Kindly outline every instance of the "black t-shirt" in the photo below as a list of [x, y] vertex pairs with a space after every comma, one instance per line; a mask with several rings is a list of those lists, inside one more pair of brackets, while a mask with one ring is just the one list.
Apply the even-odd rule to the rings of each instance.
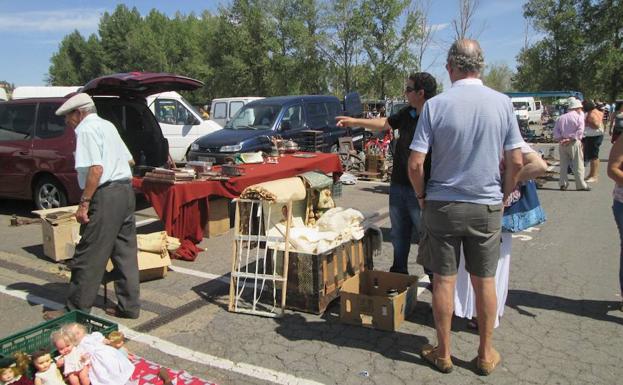
[[[411, 151], [409, 147], [412, 142], [419, 116], [415, 114], [416, 110], [410, 106], [406, 106], [393, 115], [388, 118], [388, 122], [394, 131], [398, 129], [398, 138], [396, 139], [395, 151], [393, 157], [393, 167], [391, 179], [391, 183], [395, 183], [410, 186], [411, 184], [408, 175], [408, 161]], [[431, 160], [431, 152], [429, 148], [424, 164], [425, 182], [430, 178]]]

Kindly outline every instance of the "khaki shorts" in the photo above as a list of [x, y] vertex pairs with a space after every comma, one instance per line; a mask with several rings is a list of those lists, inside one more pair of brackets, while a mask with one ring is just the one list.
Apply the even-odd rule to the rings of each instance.
[[466, 270], [471, 274], [480, 277], [490, 277], [495, 276], [500, 251], [501, 233], [501, 223], [503, 208], [502, 204], [488, 205], [459, 202], [435, 201], [426, 201], [422, 218], [423, 233], [420, 240], [417, 262], [440, 275], [449, 276], [457, 274], [460, 257], [461, 246], [463, 246]]

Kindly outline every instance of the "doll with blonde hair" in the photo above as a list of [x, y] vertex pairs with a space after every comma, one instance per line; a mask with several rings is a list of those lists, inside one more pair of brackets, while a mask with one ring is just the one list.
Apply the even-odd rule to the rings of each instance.
[[70, 331], [62, 329], [51, 334], [51, 338], [52, 342], [61, 356], [55, 360], [57, 365], [63, 368], [63, 374], [70, 385], [90, 385], [88, 373], [89, 369], [88, 362], [88, 355], [78, 346], [74, 344], [75, 336]]
[[66, 331], [73, 339], [73, 343], [89, 355], [90, 365], [88, 375], [92, 385], [116, 385], [133, 384], [130, 379], [134, 371], [134, 365], [119, 351], [106, 343], [107, 342], [103, 335], [99, 332], [95, 332], [87, 334], [86, 329], [83, 325], [76, 323], [64, 325], [61, 330]]

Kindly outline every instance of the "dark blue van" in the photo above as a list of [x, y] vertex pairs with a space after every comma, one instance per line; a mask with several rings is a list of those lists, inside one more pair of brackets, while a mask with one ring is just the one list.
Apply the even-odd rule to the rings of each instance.
[[356, 116], [361, 113], [361, 104], [358, 93], [346, 95], [344, 105], [336, 96], [293, 96], [271, 97], [250, 102], [241, 108], [222, 130], [200, 137], [191, 146], [187, 159], [191, 161], [213, 158], [220, 164], [240, 153], [260, 151], [270, 152], [272, 144], [271, 138], [277, 136], [298, 142], [311, 130], [320, 131], [322, 135], [322, 151], [337, 152], [339, 137], [351, 136], [356, 147], [362, 147], [365, 131], [361, 128], [347, 128], [337, 127], [335, 117], [342, 114]]

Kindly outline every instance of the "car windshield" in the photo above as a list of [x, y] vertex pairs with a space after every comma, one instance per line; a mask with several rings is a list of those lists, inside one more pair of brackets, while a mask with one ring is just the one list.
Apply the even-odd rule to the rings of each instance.
[[526, 102], [513, 102], [513, 106], [515, 110], [527, 110], [528, 108], [528, 103]]
[[226, 124], [224, 128], [236, 130], [241, 129], [267, 130], [271, 129], [282, 107], [278, 105], [270, 105], [260, 104], [252, 106], [246, 105], [238, 111], [231, 121]]

